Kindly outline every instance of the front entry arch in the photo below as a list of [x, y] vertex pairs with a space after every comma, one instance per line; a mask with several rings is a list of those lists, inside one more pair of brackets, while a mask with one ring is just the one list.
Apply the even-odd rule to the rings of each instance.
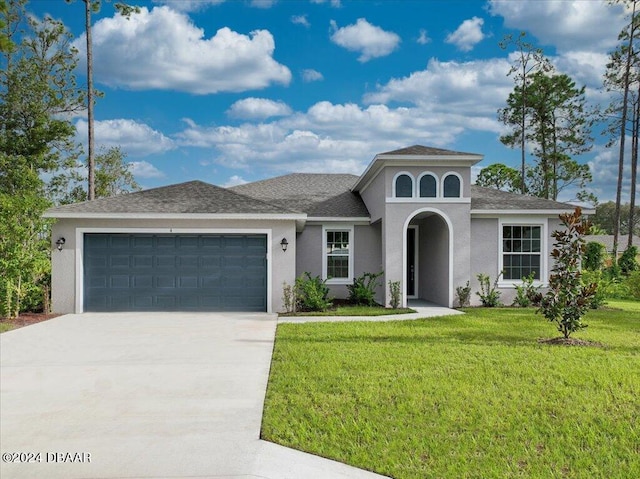
[[[434, 208], [427, 207], [414, 211], [405, 222], [403, 232], [403, 303], [407, 305], [407, 299], [413, 297], [428, 301], [442, 306], [453, 307], [453, 230], [451, 220], [441, 211]], [[419, 278], [421, 280], [412, 282], [410, 278]]]

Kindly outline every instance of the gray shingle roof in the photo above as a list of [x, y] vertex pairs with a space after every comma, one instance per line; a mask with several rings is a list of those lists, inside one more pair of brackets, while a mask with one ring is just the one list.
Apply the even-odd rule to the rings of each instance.
[[461, 152], [418, 145], [411, 146], [379, 154], [382, 155], [395, 155], [399, 156], [406, 155], [431, 156], [447, 156], [470, 155], [476, 155], [478, 154]]
[[178, 213], [215, 214], [281, 214], [296, 213], [285, 207], [268, 203], [224, 188], [199, 181], [192, 181], [126, 194], [56, 207], [47, 211], [47, 216], [54, 216], [61, 213], [163, 213], [174, 214]]
[[231, 190], [257, 199], [305, 213], [312, 217], [370, 217], [367, 208], [359, 195], [350, 191], [357, 180], [358, 176], [347, 174], [299, 174], [292, 174], [232, 187]]
[[[601, 244], [605, 246], [607, 252], [611, 253], [613, 250], [614, 235], [585, 235], [583, 239], [587, 242], [596, 242]], [[621, 252], [625, 250], [627, 245], [628, 235], [619, 235], [618, 244], [618, 251]], [[633, 243], [636, 247], [640, 245], [640, 237], [633, 235]]]
[[575, 206], [568, 203], [564, 203], [531, 196], [514, 193], [506, 192], [500, 190], [471, 185], [471, 210], [560, 210], [564, 211], [569, 210], [573, 210]]

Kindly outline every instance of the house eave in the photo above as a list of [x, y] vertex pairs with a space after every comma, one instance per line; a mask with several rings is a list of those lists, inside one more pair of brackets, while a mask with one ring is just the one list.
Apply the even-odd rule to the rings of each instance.
[[[514, 215], [521, 216], [526, 215], [549, 216], [555, 216], [567, 213], [571, 213], [575, 210], [569, 208], [565, 209], [472, 209], [470, 212], [472, 216], [489, 218], [508, 215]], [[588, 215], [595, 214], [595, 209], [583, 209], [582, 212]]]
[[43, 214], [43, 218], [55, 218], [62, 219], [66, 218], [89, 219], [191, 219], [214, 220], [281, 220], [306, 221], [308, 215], [304, 214], [274, 214], [270, 213], [266, 214], [254, 213], [172, 213], [122, 212], [118, 213], [108, 212], [62, 212], [48, 211]]

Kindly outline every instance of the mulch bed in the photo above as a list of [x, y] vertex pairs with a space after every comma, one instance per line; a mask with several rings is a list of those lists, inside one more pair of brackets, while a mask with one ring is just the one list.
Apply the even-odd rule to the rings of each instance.
[[51, 319], [61, 315], [59, 314], [31, 313], [21, 313], [19, 317], [15, 319], [0, 318], [0, 324], [6, 324], [11, 325], [12, 329], [16, 329], [22, 327], [27, 326]]
[[556, 338], [544, 339], [539, 339], [538, 342], [542, 344], [573, 346], [601, 347], [605, 346], [601, 343], [574, 338], [554, 337]]

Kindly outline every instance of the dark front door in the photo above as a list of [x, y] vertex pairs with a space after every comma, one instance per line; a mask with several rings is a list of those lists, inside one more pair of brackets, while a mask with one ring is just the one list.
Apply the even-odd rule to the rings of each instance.
[[221, 235], [177, 234], [84, 234], [84, 311], [266, 311], [267, 280], [266, 235], [225, 234]]
[[415, 262], [416, 254], [416, 228], [407, 228], [407, 240], [406, 249], [407, 253], [406, 258], [407, 262], [406, 267], [406, 286], [407, 284], [406, 292], [407, 296], [411, 297], [416, 295], [416, 266]]

